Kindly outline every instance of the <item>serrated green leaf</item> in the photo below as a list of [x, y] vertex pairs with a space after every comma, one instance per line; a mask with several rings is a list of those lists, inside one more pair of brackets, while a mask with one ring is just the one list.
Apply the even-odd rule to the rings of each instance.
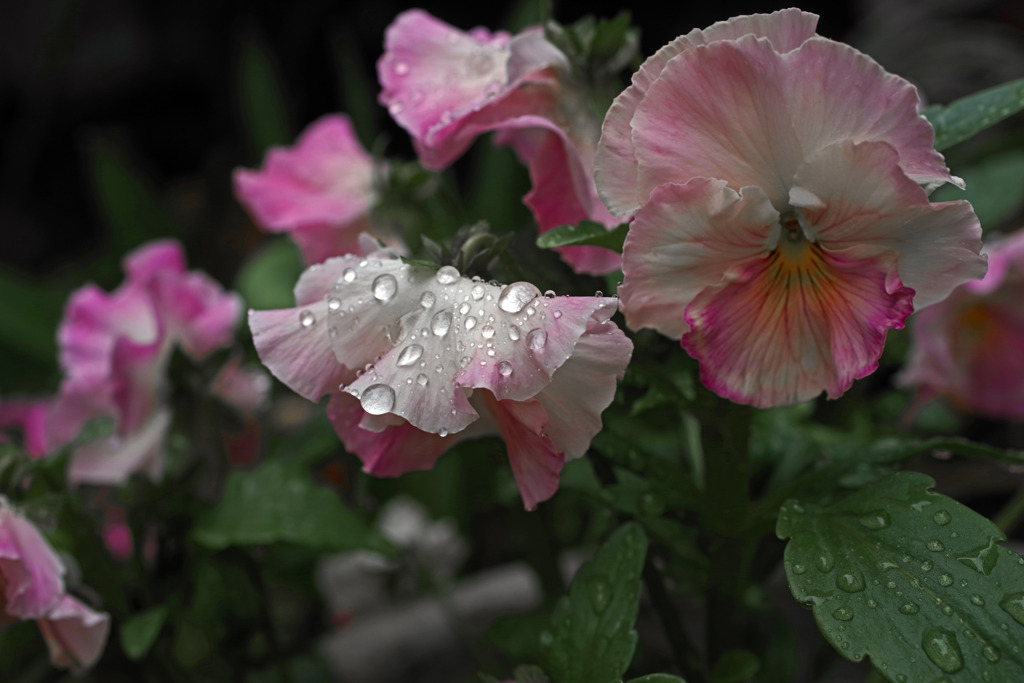
[[168, 615], [168, 608], [164, 606], [158, 606], [134, 615], [123, 622], [120, 627], [120, 640], [122, 648], [128, 658], [136, 662], [146, 655], [156, 641]]
[[222, 501], [201, 517], [194, 531], [195, 540], [206, 547], [220, 549], [236, 545], [259, 545], [280, 542], [289, 542], [320, 550], [341, 551], [372, 547], [375, 541], [364, 522], [353, 512], [345, 507], [333, 492], [313, 485], [308, 473], [289, 463], [272, 460], [252, 471], [232, 473], [227, 482]]
[[844, 658], [858, 661], [867, 655], [879, 672], [891, 681], [1024, 681], [1024, 655], [1019, 644], [1024, 635], [1024, 559], [996, 544], [1006, 539], [993, 523], [950, 498], [929, 491], [935, 482], [923, 474], [899, 471], [829, 506], [815, 506], [790, 500], [781, 508], [777, 526], [778, 538], [790, 539], [785, 551], [785, 567], [794, 598], [811, 607], [822, 632]]
[[577, 225], [567, 225], [554, 228], [540, 235], [536, 243], [538, 247], [546, 249], [569, 246], [597, 246], [621, 253], [623, 245], [628, 229], [628, 224], [624, 223], [612, 229], [607, 228], [599, 223], [584, 220]]
[[935, 148], [940, 151], [964, 141], [1010, 116], [1024, 109], [1024, 79], [1019, 79], [974, 94], [960, 99], [946, 106], [934, 105], [927, 108], [923, 113], [935, 130]]
[[668, 674], [658, 673], [656, 674], [651, 674], [630, 680], [626, 683], [686, 683], [684, 679]]
[[631, 663], [637, 640], [637, 634], [633, 627], [636, 617], [641, 589], [641, 574], [646, 554], [647, 538], [642, 528], [633, 522], [620, 527], [600, 549], [592, 560], [582, 566], [573, 581], [569, 594], [558, 602], [552, 614], [551, 628], [541, 634], [541, 664], [553, 683], [611, 683], [619, 679]]

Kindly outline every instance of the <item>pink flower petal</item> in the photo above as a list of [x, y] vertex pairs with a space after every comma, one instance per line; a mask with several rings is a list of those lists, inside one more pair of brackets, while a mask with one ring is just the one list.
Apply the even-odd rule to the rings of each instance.
[[48, 454], [50, 449], [47, 429], [49, 408], [50, 402], [45, 400], [30, 401], [13, 399], [5, 401], [0, 400], [0, 443], [6, 441], [2, 431], [12, 428], [20, 430], [22, 434], [22, 443], [26, 453], [35, 458], [43, 457]]
[[202, 272], [191, 272], [182, 274], [156, 274], [151, 287], [154, 304], [160, 311], [169, 339], [176, 343], [192, 358], [201, 359], [213, 351], [230, 345], [241, 309], [241, 298], [236, 294], [224, 291], [219, 284]]
[[595, 170], [604, 200], [614, 215], [624, 215], [634, 212], [646, 201], [646, 197], [638, 196], [638, 169], [633, 147], [631, 124], [637, 108], [651, 86], [671, 59], [693, 47], [724, 40], [734, 40], [746, 35], [768, 38], [775, 50], [782, 53], [792, 50], [814, 35], [818, 16], [795, 9], [786, 9], [774, 13], [734, 17], [726, 21], [719, 22], [704, 30], [695, 29], [664, 46], [648, 59], [632, 77], [632, 84], [616, 98], [605, 119]]
[[95, 612], [70, 596], [64, 595], [57, 604], [38, 624], [49, 648], [51, 661], [55, 667], [65, 668], [78, 673], [94, 665], [102, 654], [110, 628], [109, 618], [108, 614]]
[[981, 247], [981, 228], [969, 202], [929, 203], [926, 193], [900, 169], [896, 152], [889, 144], [843, 142], [825, 148], [809, 158], [795, 175], [791, 201], [820, 240], [834, 251], [857, 245], [870, 245], [896, 253], [900, 281], [915, 291], [914, 306], [919, 309], [945, 298], [956, 287], [969, 280], [981, 278], [986, 271], [986, 260], [978, 254]]
[[163, 472], [163, 445], [171, 420], [171, 412], [166, 409], [159, 409], [145, 422], [136, 429], [124, 435], [115, 435], [85, 444], [73, 452], [67, 475], [70, 484], [121, 485], [134, 473], [143, 472], [154, 480], [159, 479]]
[[37, 619], [48, 613], [58, 602], [64, 591], [63, 576], [65, 569], [62, 563], [46, 541], [35, 527], [8, 507], [6, 499], [0, 496], [0, 588], [5, 589], [0, 597], [0, 618], [5, 615], [19, 619]]
[[521, 401], [497, 400], [490, 392], [482, 391], [480, 400], [495, 421], [507, 446], [511, 467], [526, 509], [533, 510], [538, 503], [551, 497], [557, 489], [559, 477], [565, 459], [551, 441], [543, 433], [549, 419], [544, 408], [538, 400]]
[[726, 179], [734, 189], [750, 185], [762, 187], [776, 208], [786, 207], [793, 175], [804, 160], [824, 147], [843, 140], [887, 142], [898, 151], [900, 168], [915, 182], [931, 185], [952, 180], [940, 156], [933, 148], [934, 136], [928, 122], [918, 114], [917, 90], [905, 80], [885, 72], [877, 63], [850, 47], [821, 38], [811, 38], [790, 52], [779, 54], [768, 40], [747, 36], [735, 41], [723, 41], [689, 49], [669, 62], [648, 91], [631, 121], [638, 171], [637, 199], [642, 204], [657, 185], [685, 182], [694, 176]]
[[995, 418], [1024, 420], [1024, 357], [1018, 352], [1024, 342], [1024, 312], [1019, 305], [1024, 292], [1024, 233], [1019, 232], [989, 247], [990, 270], [982, 281], [968, 283], [958, 288], [948, 297], [916, 315], [911, 329], [913, 346], [906, 367], [897, 378], [899, 385], [916, 387], [920, 403], [940, 395], [962, 410]]
[[751, 259], [725, 283], [703, 290], [685, 311], [691, 331], [682, 337], [683, 347], [701, 362], [701, 380], [714, 391], [734, 401], [764, 408], [810, 400], [825, 390], [832, 399], [844, 393], [854, 380], [875, 371], [888, 329], [899, 329], [912, 310], [913, 291], [900, 284], [890, 257], [872, 257], [853, 254], [834, 254], [808, 243], [800, 257], [789, 257], [784, 250], [776, 250], [768, 257]]
[[778, 224], [779, 216], [759, 187], [747, 187], [739, 194], [720, 180], [695, 179], [684, 185], [668, 185], [655, 190], [649, 203], [637, 214], [626, 239], [623, 254], [624, 280], [618, 291], [627, 323], [632, 330], [650, 326], [671, 337], [680, 337], [689, 330], [684, 314], [692, 299], [706, 287], [714, 286], [731, 277], [734, 270], [751, 258], [768, 254], [772, 229]]
[[359, 142], [348, 118], [342, 115], [327, 115], [309, 125], [292, 148], [274, 148], [267, 155], [262, 170], [237, 169], [234, 175], [235, 191], [240, 201], [252, 213], [254, 221], [264, 229], [275, 232], [290, 232], [299, 245], [307, 263], [319, 262], [330, 256], [348, 253], [359, 232], [366, 228], [365, 217], [373, 202], [373, 162]]

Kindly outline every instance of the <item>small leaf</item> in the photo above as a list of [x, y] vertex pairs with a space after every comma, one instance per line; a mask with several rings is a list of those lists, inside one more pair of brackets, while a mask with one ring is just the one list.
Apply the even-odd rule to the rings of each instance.
[[878, 671], [891, 681], [1024, 681], [1024, 654], [1018, 645], [1024, 636], [1024, 558], [996, 544], [1006, 539], [993, 523], [948, 497], [928, 491], [935, 483], [926, 475], [899, 471], [831, 505], [820, 506], [788, 501], [779, 512], [777, 536], [790, 539], [785, 551], [785, 567], [794, 598], [812, 608], [819, 628], [843, 657], [857, 662], [868, 655]]
[[330, 491], [313, 485], [308, 474], [299, 467], [272, 459], [252, 472], [232, 472], [227, 482], [222, 501], [200, 519], [194, 531], [195, 540], [202, 545], [216, 549], [237, 545], [251, 545], [289, 542], [320, 550], [342, 551], [370, 547], [377, 540], [371, 536], [364, 522], [350, 510]]
[[283, 236], [272, 239], [243, 265], [236, 279], [235, 288], [243, 297], [247, 307], [261, 310], [291, 307], [295, 305], [293, 287], [303, 269], [302, 260], [297, 248], [291, 240]]
[[624, 223], [612, 229], [608, 229], [600, 223], [585, 220], [576, 225], [567, 225], [554, 228], [539, 236], [536, 243], [538, 247], [546, 249], [569, 246], [597, 246], [621, 253], [623, 245], [628, 229], [628, 224]]
[[946, 106], [934, 105], [927, 108], [923, 113], [935, 130], [935, 149], [940, 151], [964, 141], [1016, 113], [1024, 109], [1024, 79], [1018, 79], [962, 98]]
[[129, 659], [135, 661], [144, 657], [154, 644], [168, 616], [168, 608], [164, 606], [158, 606], [134, 615], [123, 622], [120, 628], [120, 639], [122, 648]]
[[641, 589], [641, 574], [646, 554], [647, 540], [642, 528], [630, 522], [617, 530], [591, 560], [581, 567], [572, 584], [569, 595], [560, 599], [553, 611], [550, 630], [541, 633], [542, 666], [554, 683], [611, 683], [619, 679], [631, 663], [637, 640], [637, 634], [633, 627], [636, 617]]

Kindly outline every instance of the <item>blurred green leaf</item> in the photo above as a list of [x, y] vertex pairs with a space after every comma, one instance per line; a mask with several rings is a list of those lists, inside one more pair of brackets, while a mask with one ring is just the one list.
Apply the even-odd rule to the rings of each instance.
[[329, 490], [315, 486], [310, 479], [310, 475], [297, 466], [277, 460], [270, 460], [252, 472], [235, 472], [229, 475], [222, 501], [200, 518], [193, 532], [195, 540], [206, 547], [218, 549], [236, 545], [256, 545], [287, 542], [327, 551], [342, 551], [370, 547], [378, 548], [384, 543], [372, 536], [365, 523]]
[[628, 224], [624, 223], [611, 229], [593, 221], [585, 220], [576, 225], [570, 225], [560, 226], [546, 232], [539, 236], [536, 243], [538, 247], [546, 249], [568, 246], [597, 246], [621, 253], [628, 229]]
[[295, 306], [293, 289], [303, 269], [302, 259], [297, 248], [291, 240], [283, 236], [271, 240], [248, 261], [243, 265], [237, 277], [234, 289], [240, 293], [248, 307], [259, 310], [287, 308]]
[[1020, 111], [1024, 108], [1024, 79], [1018, 79], [962, 98], [948, 105], [933, 105], [925, 109], [923, 113], [935, 130], [935, 148], [940, 151], [964, 141]]
[[136, 661], [145, 656], [154, 644], [165, 622], [169, 612], [167, 606], [158, 606], [134, 615], [123, 622], [120, 627], [120, 639], [122, 648], [129, 659]]
[[290, 143], [294, 137], [285, 104], [288, 100], [275, 56], [263, 37], [251, 29], [242, 33], [239, 46], [238, 73], [235, 81], [238, 85], [238, 112], [250, 149], [255, 156], [259, 156], [270, 146]]
[[111, 137], [96, 133], [87, 140], [86, 149], [89, 175], [101, 217], [110, 234], [112, 247], [107, 251], [118, 256], [151, 239], [173, 235], [177, 232], [157, 197], [153, 184], [142, 169], [134, 162], [126, 149]]
[[647, 550], [647, 537], [639, 525], [631, 523], [619, 528], [598, 551], [593, 559], [583, 565], [574, 579], [568, 596], [559, 600], [552, 615], [550, 629], [541, 634], [541, 664], [553, 683], [612, 683], [619, 680], [632, 660], [638, 637], [633, 627], [637, 613], [641, 588], [641, 574]]
[[660, 673], [656, 673], [629, 680], [627, 683], [686, 683], [683, 679], [673, 675]]
[[1024, 205], [1024, 181], [1024, 150], [1011, 150], [987, 158], [976, 164], [956, 171], [965, 180], [966, 190], [961, 190], [951, 185], [942, 186], [931, 195], [930, 200], [936, 202], [964, 199], [971, 203], [984, 230], [988, 230], [998, 226], [1015, 215]]
[[711, 673], [710, 679], [711, 683], [743, 683], [752, 679], [758, 672], [760, 668], [760, 662], [757, 656], [747, 650], [729, 650], [722, 654]]
[[790, 500], [780, 510], [776, 532], [780, 539], [790, 539], [785, 550], [785, 567], [793, 597], [812, 608], [819, 628], [842, 656], [856, 662], [869, 655], [876, 669], [890, 681], [1024, 681], [1024, 652], [1017, 646], [1024, 634], [1024, 558], [996, 544], [1006, 539], [993, 523], [950, 498], [930, 491], [935, 482], [923, 474], [899, 471], [835, 503], [822, 506]]

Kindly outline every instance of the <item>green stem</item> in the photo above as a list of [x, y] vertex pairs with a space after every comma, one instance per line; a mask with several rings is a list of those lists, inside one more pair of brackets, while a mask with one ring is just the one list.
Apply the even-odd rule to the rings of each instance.
[[673, 662], [687, 681], [703, 680], [706, 676], [699, 655], [688, 638], [677, 612], [672, 607], [672, 599], [665, 587], [660, 573], [648, 556], [643, 571], [643, 580], [658, 618], [669, 642]]
[[1008, 536], [1017, 527], [1024, 515], [1024, 485], [1015, 493], [995, 518], [994, 523]]

